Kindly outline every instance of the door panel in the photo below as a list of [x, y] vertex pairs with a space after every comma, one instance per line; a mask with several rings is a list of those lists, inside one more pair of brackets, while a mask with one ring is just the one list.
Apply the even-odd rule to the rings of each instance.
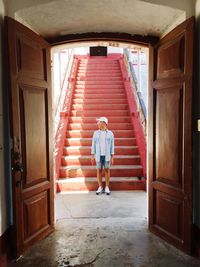
[[49, 44], [36, 34], [11, 18], [7, 18], [9, 65], [12, 121], [11, 124], [13, 143], [12, 159], [13, 177], [14, 207], [15, 214], [14, 215], [16, 230], [16, 242], [17, 246], [16, 250], [18, 255], [35, 242], [52, 232], [54, 219], [52, 158], [53, 154], [52, 145], [52, 136], [51, 132], [52, 128], [51, 109], [51, 90], [50, 86], [51, 82], [50, 71], [50, 49]]
[[[22, 157], [24, 170], [24, 185], [28, 186], [33, 183], [39, 183], [42, 179], [47, 181], [49, 177], [48, 172], [48, 149], [47, 151], [48, 142], [47, 138], [48, 134], [48, 124], [46, 120], [48, 115], [46, 113], [47, 109], [47, 99], [46, 88], [36, 88], [24, 86], [22, 90], [22, 87], [20, 91], [21, 128], [24, 133], [24, 143], [25, 153]], [[37, 166], [37, 168], [34, 167]]]
[[185, 52], [185, 37], [183, 32], [182, 34], [175, 39], [173, 40], [169, 43], [164, 44], [158, 48], [157, 53], [157, 79], [159, 79], [167, 77], [174, 77], [178, 76], [182, 73], [184, 73], [184, 69], [185, 55], [184, 50]]
[[191, 109], [192, 83], [194, 19], [191, 18], [180, 25], [161, 40], [154, 49], [151, 50], [150, 64], [154, 65], [154, 69], [151, 82], [152, 86], [149, 91], [149, 220], [150, 230], [183, 250], [187, 252], [191, 252], [192, 200], [191, 154]]
[[[48, 216], [45, 215], [48, 214], [48, 198], [47, 191], [44, 191], [29, 198], [24, 200], [24, 223], [25, 227], [24, 236], [25, 242], [30, 238], [36, 234], [39, 232], [37, 231], [45, 230], [48, 226]], [[41, 218], [39, 220], [35, 220], [35, 216], [37, 216], [37, 218]]]
[[16, 39], [17, 62], [17, 72], [22, 74], [23, 75], [28, 77], [33, 78], [44, 80], [46, 80], [46, 72], [45, 61], [46, 49], [44, 49], [40, 46], [38, 46], [37, 42], [33, 42], [28, 38], [19, 35]]
[[[155, 173], [156, 180], [160, 180], [165, 179], [166, 184], [178, 185], [180, 181], [181, 172], [181, 168], [179, 168], [179, 164], [182, 165], [181, 158], [181, 154], [182, 146], [181, 148], [182, 140], [181, 134], [182, 132], [182, 124], [180, 119], [182, 116], [182, 108], [183, 110], [182, 101], [182, 95], [180, 90], [175, 87], [167, 89], [157, 90], [156, 97], [156, 121], [155, 130], [156, 138], [155, 142], [156, 148], [156, 175]], [[167, 158], [167, 165], [165, 160], [158, 160]]]

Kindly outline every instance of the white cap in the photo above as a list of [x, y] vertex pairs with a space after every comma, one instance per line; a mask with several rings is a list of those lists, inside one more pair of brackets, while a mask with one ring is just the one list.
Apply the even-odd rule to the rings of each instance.
[[95, 119], [99, 122], [106, 122], [104, 123], [108, 124], [108, 119], [105, 117], [101, 117], [97, 119]]

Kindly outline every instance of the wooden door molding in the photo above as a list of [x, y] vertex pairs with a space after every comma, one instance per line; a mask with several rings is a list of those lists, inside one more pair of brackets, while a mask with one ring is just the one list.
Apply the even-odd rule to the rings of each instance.
[[52, 163], [53, 153], [52, 126], [52, 109], [50, 55], [50, 45], [43, 39], [29, 29], [14, 20], [10, 18], [6, 17], [6, 22], [8, 37], [8, 54], [11, 106], [11, 128], [13, 143], [12, 160], [13, 194], [14, 219], [16, 239], [16, 252], [17, 256], [38, 240], [52, 232], [54, 221], [54, 213], [53, 174], [53, 167]]
[[191, 252], [192, 214], [192, 176], [191, 172], [192, 168], [191, 139], [192, 101], [193, 48], [194, 18], [191, 18], [180, 25], [162, 39], [159, 42], [155, 47], [150, 47], [150, 65], [154, 66], [150, 73], [149, 108], [149, 123], [148, 132], [149, 142], [148, 151], [149, 173], [149, 226], [151, 231], [183, 250], [189, 253]]

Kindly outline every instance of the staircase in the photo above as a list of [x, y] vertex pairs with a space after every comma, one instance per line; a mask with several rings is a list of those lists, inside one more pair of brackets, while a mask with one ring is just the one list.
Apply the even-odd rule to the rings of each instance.
[[60, 192], [71, 190], [96, 190], [98, 186], [96, 175], [96, 167], [91, 164], [91, 150], [92, 138], [94, 131], [98, 129], [96, 119], [101, 116], [106, 116], [108, 119], [108, 129], [114, 132], [115, 140], [115, 149], [114, 164], [111, 168], [110, 190], [146, 190], [146, 181], [143, 177], [143, 172], [134, 130], [129, 112], [128, 103], [119, 62], [120, 56], [116, 56], [100, 57], [80, 57], [74, 93], [72, 97], [72, 107], [70, 113], [69, 121], [66, 134], [65, 144], [61, 161], [60, 176], [57, 182], [57, 191]]

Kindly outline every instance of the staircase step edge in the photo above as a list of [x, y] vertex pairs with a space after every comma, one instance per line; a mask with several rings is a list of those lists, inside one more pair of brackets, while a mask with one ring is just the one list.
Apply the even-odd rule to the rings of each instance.
[[[72, 170], [70, 169], [76, 170], [80, 169], [91, 170], [96, 170], [96, 166], [92, 165], [94, 166], [88, 165], [84, 165], [86, 166], [61, 166], [60, 169], [63, 170], [69, 169]], [[111, 170], [120, 169], [125, 169], [123, 170], [132, 169], [141, 169], [143, 168], [142, 165], [115, 165], [110, 167]]]
[[[76, 183], [80, 182], [85, 181], [97, 182], [97, 177], [78, 177], [74, 178], [61, 178], [56, 181], [58, 184], [61, 183], [72, 183], [72, 182]], [[145, 182], [147, 181], [143, 178], [141, 179], [137, 177], [110, 177], [110, 182], [114, 181], [117, 182], [129, 182], [133, 181], [138, 182]]]

